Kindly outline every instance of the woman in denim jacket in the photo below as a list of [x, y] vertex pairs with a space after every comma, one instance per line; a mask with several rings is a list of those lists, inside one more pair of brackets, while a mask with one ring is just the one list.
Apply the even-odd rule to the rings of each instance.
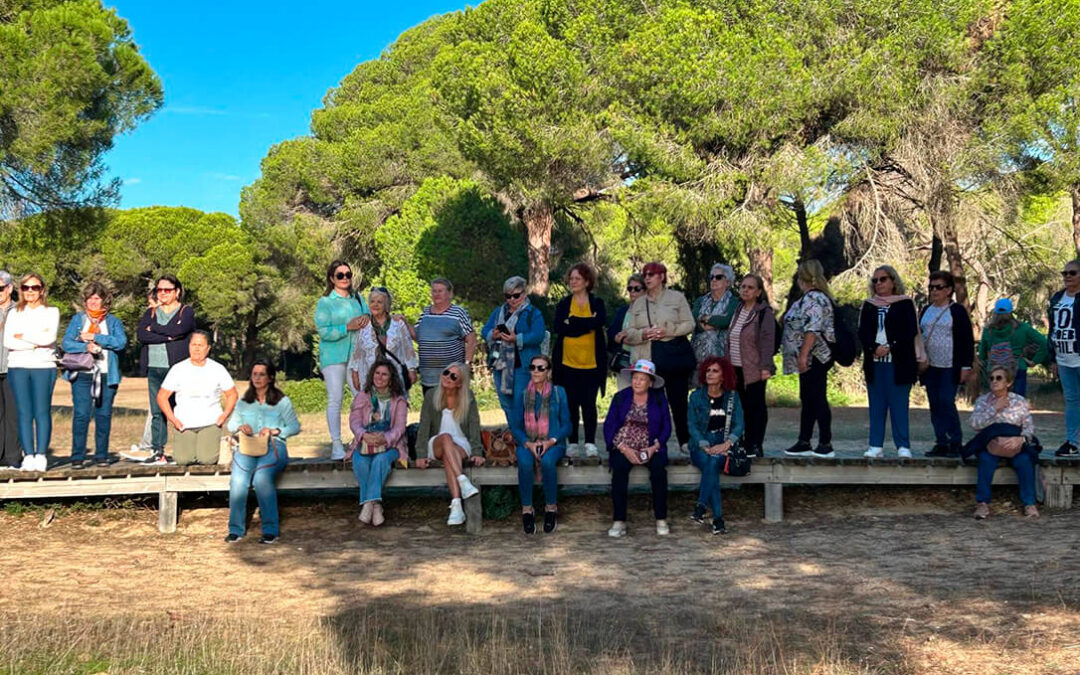
[[704, 525], [706, 509], [712, 510], [712, 534], [725, 534], [726, 530], [722, 515], [720, 487], [720, 476], [728, 451], [739, 442], [744, 430], [743, 413], [740, 398], [734, 389], [735, 381], [734, 371], [729, 362], [716, 356], [705, 358], [699, 367], [698, 379], [705, 384], [692, 393], [689, 400], [690, 457], [692, 462], [701, 472], [698, 502], [690, 519]]

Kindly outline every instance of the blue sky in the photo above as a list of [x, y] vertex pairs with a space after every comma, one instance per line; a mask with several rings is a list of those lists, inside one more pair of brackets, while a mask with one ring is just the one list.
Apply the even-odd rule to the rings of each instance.
[[164, 84], [165, 106], [135, 130], [116, 139], [115, 147], [105, 158], [112, 175], [123, 179], [121, 206], [180, 205], [237, 215], [241, 189], [259, 176], [259, 163], [274, 143], [308, 133], [311, 112], [321, 106], [322, 97], [359, 63], [376, 57], [405, 30], [434, 15], [465, 8], [466, 0], [410, 0], [406, 2], [302, 2], [231, 0], [220, 2], [175, 3], [158, 0], [119, 0], [111, 5], [130, 24], [139, 47]]

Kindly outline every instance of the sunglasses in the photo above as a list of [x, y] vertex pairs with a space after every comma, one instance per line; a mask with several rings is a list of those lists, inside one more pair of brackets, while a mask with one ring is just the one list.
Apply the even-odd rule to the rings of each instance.
[[1068, 276], [1068, 277], [1075, 276], [1080, 273], [1080, 271], [1073, 269], [1068, 270], [1064, 270], [1060, 273], [1063, 277]]
[[383, 293], [388, 295], [389, 291], [387, 287], [383, 286], [372, 286], [371, 291]]
[[452, 381], [458, 381], [458, 374], [450, 369], [446, 369], [442, 372], [442, 376], [449, 378]]
[[550, 369], [547, 365], [539, 364], [530, 364], [528, 368], [530, 371], [537, 372], [545, 372]]
[[340, 272], [335, 273], [334, 276], [336, 280], [352, 279], [353, 275], [351, 271], [342, 273]]
[[523, 292], [519, 291], [514, 293], [504, 293], [504, 298], [508, 300], [514, 299], [518, 299], [523, 296]]
[[38, 292], [42, 290], [42, 285], [38, 284], [24, 284], [19, 287], [24, 292]]
[[723, 274], [715, 274], [710, 277], [711, 280], [715, 280], [717, 281], [726, 279], [726, 276]]
[[643, 273], [644, 278], [645, 277], [650, 277], [655, 276], [661, 274], [658, 272], [652, 271], [648, 271]]
[[643, 287], [639, 286], [627, 286], [626, 289], [627, 292], [634, 293], [643, 291]]
[[713, 368], [711, 367], [706, 370], [706, 373], [711, 373], [718, 374], [722, 372], [720, 368]]
[[991, 381], [1005, 381], [1008, 379], [1003, 375], [993, 375], [989, 377], [990, 382]]
[[175, 287], [155, 287], [155, 292], [159, 293], [163, 293], [174, 292], [177, 290]]
[[929, 287], [930, 290], [942, 290], [948, 288], [948, 286], [940, 284], [930, 284]]
[[886, 281], [890, 281], [893, 279], [888, 276], [884, 276], [880, 277], [876, 277], [872, 278], [872, 282], [876, 284], [882, 283]]

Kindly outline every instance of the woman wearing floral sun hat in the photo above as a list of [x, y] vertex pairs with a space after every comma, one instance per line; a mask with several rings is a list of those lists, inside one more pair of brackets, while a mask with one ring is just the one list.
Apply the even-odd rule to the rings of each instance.
[[645, 465], [649, 468], [657, 535], [668, 535], [670, 530], [666, 521], [667, 509], [667, 442], [673, 429], [668, 402], [663, 392], [664, 380], [656, 374], [656, 366], [651, 360], [639, 359], [632, 368], [623, 369], [618, 378], [620, 389], [613, 398], [604, 423], [604, 435], [609, 454], [609, 463], [612, 474], [613, 524], [608, 533], [612, 538], [626, 535], [626, 520], [629, 473], [634, 466]]

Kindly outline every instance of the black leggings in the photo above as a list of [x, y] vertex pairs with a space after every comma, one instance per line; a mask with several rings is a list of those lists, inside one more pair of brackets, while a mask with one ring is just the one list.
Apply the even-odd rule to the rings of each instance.
[[767, 380], [763, 380], [747, 385], [744, 380], [744, 373], [742, 367], [736, 367], [736, 388], [739, 395], [743, 410], [743, 417], [745, 426], [743, 448], [762, 448], [768, 422], [768, 410], [765, 397]]
[[[612, 477], [613, 521], [626, 521], [627, 512], [629, 475], [634, 466], [619, 450], [611, 450], [609, 462]], [[648, 463], [644, 465], [650, 473], [654, 515], [655, 519], [667, 519], [667, 492], [668, 488], [667, 469], [667, 456], [665, 452], [659, 452], [654, 454]]]
[[579, 439], [579, 419], [584, 421], [584, 443], [595, 443], [598, 419], [597, 400], [602, 376], [598, 370], [585, 370], [562, 366], [559, 372], [558, 384], [565, 388], [570, 415], [571, 429], [568, 443], [577, 443]]
[[690, 438], [688, 422], [688, 410], [689, 380], [692, 370], [681, 369], [675, 370], [658, 369], [657, 374], [664, 379], [664, 390], [671, 409], [673, 426], [680, 446], [688, 443]]
[[830, 364], [822, 364], [811, 356], [810, 367], [805, 373], [799, 373], [799, 394], [801, 407], [799, 441], [809, 443], [812, 437], [815, 422], [818, 426], [820, 444], [831, 444], [831, 412], [827, 398], [827, 376], [830, 369]]

